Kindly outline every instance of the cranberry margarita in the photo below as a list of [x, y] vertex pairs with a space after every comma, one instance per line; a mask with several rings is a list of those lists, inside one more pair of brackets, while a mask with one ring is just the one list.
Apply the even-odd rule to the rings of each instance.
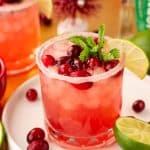
[[[98, 35], [94, 33], [69, 33], [71, 34], [62, 35], [54, 38], [48, 41], [41, 46], [37, 51], [36, 59], [39, 69], [43, 103], [45, 115], [46, 126], [48, 130], [49, 138], [57, 143], [63, 147], [71, 149], [92, 149], [96, 147], [99, 147], [108, 145], [114, 141], [112, 128], [116, 119], [119, 117], [121, 108], [122, 100], [122, 80], [123, 74], [124, 56], [122, 55], [116, 60], [105, 61], [101, 61], [95, 56], [87, 58], [85, 62], [79, 60], [79, 56], [83, 50], [82, 48], [67, 39], [74, 36], [92, 37], [95, 41], [96, 44]], [[103, 50], [107, 45], [107, 40], [105, 40], [105, 44]]]
[[32, 68], [35, 64], [34, 60], [34, 56], [33, 54], [35, 49], [38, 45], [40, 40], [40, 29], [38, 12], [39, 14], [38, 8], [38, 4], [36, 0], [1, 0], [5, 2], [4, 3], [0, 5], [0, 31], [1, 29], [0, 36], [0, 56], [5, 60], [7, 68], [7, 71], [9, 75], [15, 74], [26, 71]]

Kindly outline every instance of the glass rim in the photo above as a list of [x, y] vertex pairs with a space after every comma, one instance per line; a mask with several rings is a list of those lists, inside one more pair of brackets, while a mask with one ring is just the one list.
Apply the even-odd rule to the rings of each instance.
[[3, 12], [14, 12], [22, 10], [27, 8], [38, 2], [37, 0], [23, 0], [22, 2], [14, 3], [16, 4], [12, 3], [14, 4], [4, 5], [0, 6], [0, 13]]
[[[50, 68], [45, 67], [43, 63], [42, 62], [41, 58], [45, 48], [46, 50], [49, 46], [57, 41], [60, 41], [65, 39], [71, 36], [80, 35], [86, 36], [85, 35], [94, 37], [98, 37], [98, 34], [90, 32], [75, 32], [73, 33], [69, 33], [57, 36], [49, 40], [44, 43], [39, 47], [37, 48], [35, 53], [36, 63], [38, 67], [47, 77], [56, 79], [61, 80], [63, 80], [72, 83], [77, 83], [92, 82], [96, 82], [101, 80], [106, 79], [113, 76], [123, 69], [125, 60], [125, 55], [122, 51], [121, 56], [120, 62], [115, 66], [115, 67], [108, 71], [103, 73], [95, 74], [91, 76], [85, 77], [77, 77], [65, 76], [57, 73], [57, 72]], [[106, 40], [110, 39], [110, 37], [106, 36], [105, 38]]]
[[4, 63], [4, 61], [1, 57], [0, 59], [0, 79], [3, 77], [6, 71], [6, 67]]

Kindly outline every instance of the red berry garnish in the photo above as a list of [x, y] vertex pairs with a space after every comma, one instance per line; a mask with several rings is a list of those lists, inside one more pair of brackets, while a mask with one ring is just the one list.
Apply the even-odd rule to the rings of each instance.
[[134, 111], [138, 113], [143, 111], [145, 107], [145, 102], [144, 101], [139, 99], [140, 100], [137, 100], [133, 103], [132, 108]]
[[46, 26], [47, 26], [51, 25], [52, 21], [51, 19], [47, 18], [45, 14], [41, 13], [39, 14], [40, 22], [40, 23]]
[[54, 66], [56, 62], [53, 56], [49, 55], [44, 55], [42, 56], [42, 60], [43, 64], [47, 67], [50, 66]]
[[26, 94], [26, 98], [30, 101], [35, 101], [37, 99], [37, 95], [38, 95], [36, 90], [34, 89], [30, 89], [28, 90], [27, 90]]
[[7, 3], [16, 3], [21, 2], [21, 0], [3, 0]]
[[59, 74], [67, 75], [67, 76], [72, 72], [72, 68], [70, 64], [61, 64], [63, 65], [59, 66], [58, 71]]
[[27, 150], [49, 150], [49, 146], [47, 141], [43, 140], [37, 140], [32, 142], [28, 145]]
[[74, 58], [78, 57], [80, 53], [82, 50], [82, 48], [76, 45], [72, 45], [69, 49], [68, 48], [67, 55], [73, 58]]
[[91, 57], [93, 58], [89, 58], [87, 61], [87, 64], [89, 68], [94, 69], [96, 67], [100, 66], [100, 62], [98, 58], [96, 57]]
[[[77, 70], [79, 71], [75, 71], [70, 74], [71, 77], [85, 77], [90, 76], [92, 75], [88, 72], [84, 70]], [[86, 82], [84, 83], [76, 84], [72, 84], [73, 86], [81, 90], [85, 90], [91, 88], [93, 84], [93, 82]]]
[[44, 133], [43, 129], [39, 128], [34, 128], [28, 133], [27, 138], [27, 142], [30, 143], [33, 141], [38, 140], [44, 140], [45, 136], [45, 131]]
[[71, 62], [71, 57], [69, 56], [62, 56], [58, 58], [57, 61], [57, 65], [68, 64]]
[[1, 7], [4, 3], [4, 0], [0, 0], [0, 5]]
[[75, 70], [79, 70], [84, 69], [84, 63], [78, 59], [76, 59], [71, 63], [73, 64], [71, 64], [73, 69]]
[[112, 61], [108, 61], [104, 62], [104, 67], [105, 71], [108, 71], [116, 66], [119, 62], [119, 60], [110, 60]]
[[95, 36], [94, 41], [97, 45], [99, 43], [99, 39], [96, 37]]

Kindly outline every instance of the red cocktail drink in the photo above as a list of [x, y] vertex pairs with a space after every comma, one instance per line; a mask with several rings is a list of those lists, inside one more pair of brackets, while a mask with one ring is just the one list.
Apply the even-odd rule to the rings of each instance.
[[[69, 49], [75, 45], [67, 39], [70, 37], [77, 35], [88, 36], [93, 37], [97, 37], [97, 34], [91, 33], [70, 33], [72, 34], [63, 35], [52, 39], [44, 44], [38, 49], [36, 58], [37, 62], [40, 72], [40, 78], [42, 94], [46, 125], [48, 130], [49, 137], [56, 142], [62, 146], [71, 149], [92, 149], [96, 147], [104, 146], [112, 143], [113, 139], [113, 132], [112, 130], [115, 120], [119, 117], [121, 108], [122, 100], [122, 81], [123, 73], [124, 57], [122, 56], [116, 61], [102, 62], [96, 67], [96, 58], [89, 60], [92, 62], [82, 63], [82, 67], [80, 69], [79, 63], [74, 67], [76, 59], [70, 58], [68, 59], [65, 55], [68, 54]], [[48, 61], [43, 60], [43, 56], [47, 56], [50, 55], [54, 57], [56, 65], [51, 66], [47, 67]], [[65, 61], [72, 66], [71, 70], [69, 76], [66, 70], [68, 65], [63, 66]], [[52, 63], [53, 59], [49, 59], [49, 63]], [[62, 62], [62, 56], [66, 57]], [[93, 59], [95, 63], [92, 68]], [[64, 70], [66, 74], [61, 74]], [[110, 71], [108, 66], [111, 66]], [[115, 65], [112, 67], [111, 65]]]

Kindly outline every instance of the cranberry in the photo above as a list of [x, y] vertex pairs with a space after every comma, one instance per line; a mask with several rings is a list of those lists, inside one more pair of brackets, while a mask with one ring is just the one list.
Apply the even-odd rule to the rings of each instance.
[[71, 46], [67, 52], [67, 55], [73, 57], [71, 58], [75, 58], [78, 57], [82, 49], [80, 49], [82, 48], [76, 45], [72, 45], [74, 46]]
[[42, 57], [42, 61], [43, 63], [46, 67], [55, 65], [56, 62], [53, 56], [49, 55], [43, 55]]
[[133, 103], [132, 108], [134, 111], [138, 113], [143, 111], [145, 107], [145, 102], [144, 101], [139, 99], [140, 100], [137, 100]]
[[104, 63], [104, 67], [105, 71], [108, 71], [116, 66], [119, 62], [119, 60], [113, 60], [105, 62]]
[[3, 0], [7, 3], [16, 3], [21, 2], [21, 0]]
[[52, 21], [52, 20], [46, 17], [45, 14], [41, 13], [39, 14], [40, 22], [46, 26], [47, 26], [51, 25]]
[[[77, 70], [79, 71], [75, 71], [70, 74], [70, 76], [75, 77], [85, 77], [90, 76], [92, 75], [88, 72], [84, 70]], [[73, 86], [81, 90], [85, 90], [91, 88], [93, 84], [93, 82], [86, 82], [84, 83], [76, 84], [72, 84]]]
[[34, 89], [30, 89], [28, 90], [27, 90], [26, 94], [26, 98], [30, 101], [35, 101], [37, 99], [37, 95], [38, 95], [36, 90]]
[[27, 142], [30, 143], [33, 141], [38, 140], [43, 140], [45, 137], [45, 132], [40, 128], [35, 128], [33, 129], [28, 133], [27, 138]]
[[75, 70], [79, 70], [84, 68], [84, 63], [79, 60], [80, 59], [76, 59], [71, 63], [73, 64], [71, 64], [74, 69]]
[[4, 0], [0, 0], [0, 5], [1, 7], [4, 3]]
[[59, 74], [68, 75], [72, 72], [72, 68], [70, 64], [63, 64], [58, 68], [58, 72]]
[[97, 45], [99, 43], [99, 39], [96, 37], [95, 36], [94, 41]]
[[98, 58], [96, 57], [91, 57], [93, 58], [89, 58], [87, 61], [88, 67], [92, 69], [94, 69], [96, 67], [100, 66], [100, 62]]
[[37, 140], [32, 142], [28, 145], [27, 150], [49, 150], [49, 146], [47, 141], [43, 140]]
[[58, 58], [57, 61], [57, 65], [68, 64], [71, 62], [71, 57], [69, 56], [62, 56]]

